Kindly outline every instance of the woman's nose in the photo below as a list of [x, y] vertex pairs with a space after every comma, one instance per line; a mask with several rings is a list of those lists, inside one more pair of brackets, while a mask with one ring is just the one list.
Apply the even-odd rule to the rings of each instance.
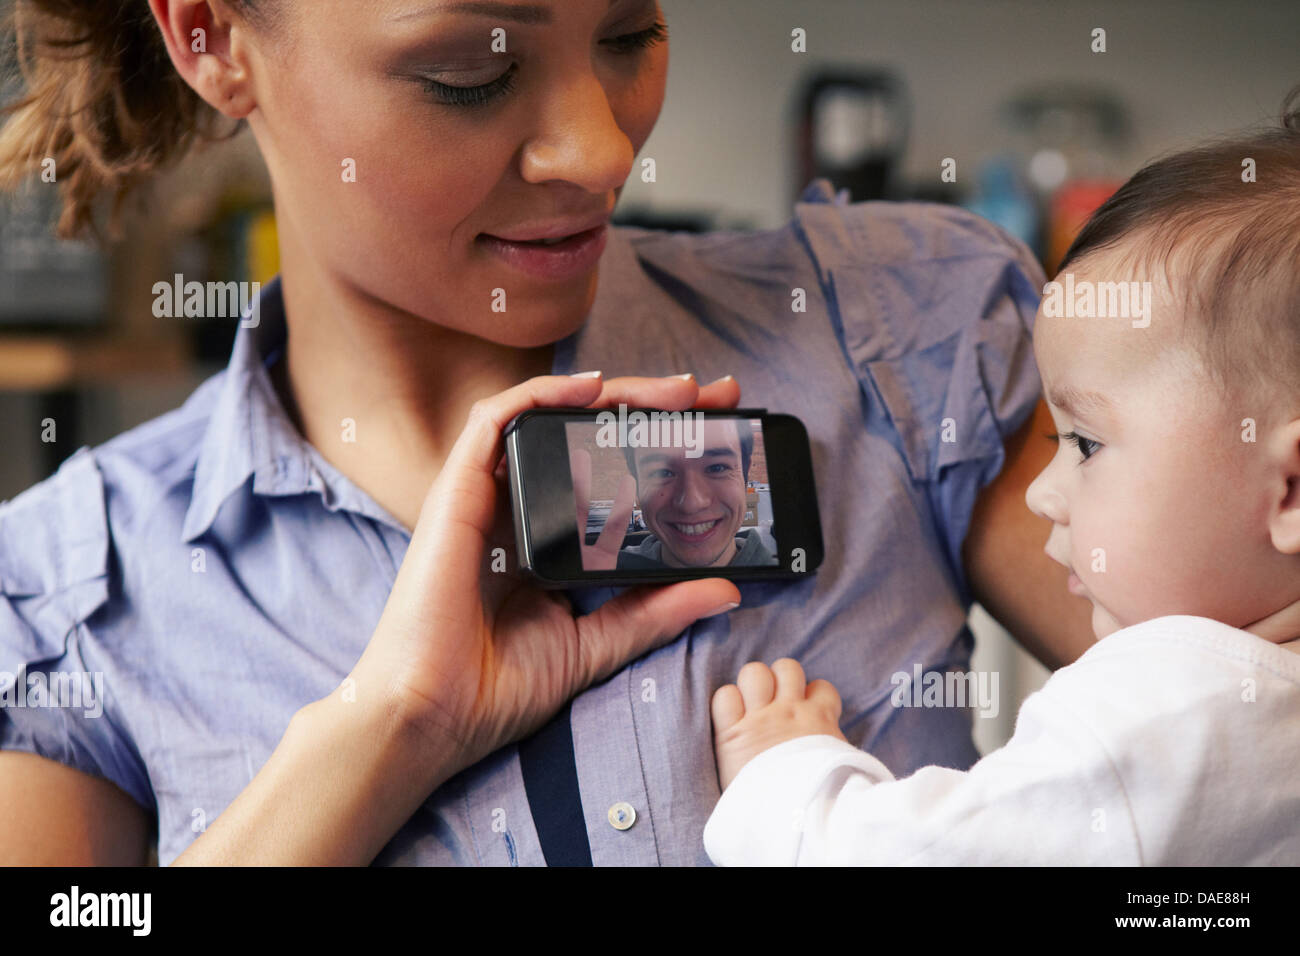
[[1031, 482], [1026, 491], [1025, 500], [1030, 510], [1037, 515], [1048, 519], [1059, 525], [1068, 525], [1068, 511], [1065, 498], [1054, 486], [1050, 478], [1052, 469], [1050, 464]]
[[534, 127], [536, 131], [522, 149], [521, 174], [527, 182], [540, 183], [557, 180], [571, 182], [594, 194], [605, 193], [623, 186], [631, 172], [635, 157], [632, 143], [617, 122], [604, 87], [593, 73], [587, 72], [569, 78], [545, 99]]

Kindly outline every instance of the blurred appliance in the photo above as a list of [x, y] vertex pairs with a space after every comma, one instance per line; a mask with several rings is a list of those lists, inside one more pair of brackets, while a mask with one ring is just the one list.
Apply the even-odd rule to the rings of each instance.
[[909, 130], [909, 109], [902, 81], [892, 72], [835, 70], [818, 72], [809, 79], [799, 100], [798, 153], [796, 195], [813, 179], [825, 176], [837, 190], [847, 188], [854, 202], [888, 197], [893, 177], [905, 149]]

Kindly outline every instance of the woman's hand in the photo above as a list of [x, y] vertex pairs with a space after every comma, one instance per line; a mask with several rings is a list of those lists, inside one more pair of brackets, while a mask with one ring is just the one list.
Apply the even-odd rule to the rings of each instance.
[[391, 712], [431, 745], [430, 754], [449, 752], [433, 777], [437, 783], [495, 750], [536, 730], [577, 692], [619, 670], [626, 662], [671, 639], [696, 620], [734, 608], [741, 598], [734, 584], [718, 578], [631, 589], [589, 615], [575, 616], [565, 595], [534, 588], [517, 575], [491, 572], [488, 551], [509, 521], [502, 461], [502, 430], [515, 415], [529, 408], [551, 406], [604, 407], [621, 403], [676, 411], [697, 407], [736, 407], [740, 389], [731, 377], [704, 388], [681, 378], [622, 378], [603, 383], [598, 377], [538, 377], [476, 404], [463, 431], [426, 498], [404, 560], [374, 636], [353, 672], [357, 693], [388, 694]]

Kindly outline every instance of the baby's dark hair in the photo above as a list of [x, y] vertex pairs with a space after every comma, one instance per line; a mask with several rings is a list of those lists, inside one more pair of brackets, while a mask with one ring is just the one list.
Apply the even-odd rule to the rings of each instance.
[[[1137, 255], [1149, 266], [1178, 273], [1168, 284], [1185, 306], [1185, 332], [1228, 395], [1251, 392], [1250, 383], [1264, 383], [1290, 406], [1300, 402], [1300, 89], [1299, 85], [1285, 98], [1280, 124], [1223, 139], [1161, 158], [1143, 167], [1094, 213], [1066, 253], [1057, 273], [1121, 242], [1137, 240]], [[1178, 267], [1169, 269], [1171, 255]]]
[[[747, 482], [754, 443], [752, 428], [747, 421], [736, 419], [736, 428], [740, 445], [742, 464], [742, 474]], [[629, 471], [634, 479], [638, 478], [634, 448], [624, 446], [623, 450]]]

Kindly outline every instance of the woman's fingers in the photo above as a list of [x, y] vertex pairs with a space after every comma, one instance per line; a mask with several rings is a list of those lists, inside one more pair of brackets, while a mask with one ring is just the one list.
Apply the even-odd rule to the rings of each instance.
[[585, 406], [601, 391], [601, 379], [566, 376], [542, 376], [475, 403], [465, 425], [427, 495], [394, 588], [405, 593], [407, 579], [416, 594], [427, 595], [432, 602], [429, 611], [432, 616], [455, 617], [442, 594], [468, 598], [478, 596], [483, 551], [496, 516], [496, 485], [493, 475], [501, 455], [503, 429], [517, 414], [532, 408], [551, 406]]
[[739, 400], [740, 389], [734, 378], [728, 377], [702, 387], [693, 379], [626, 376], [610, 379], [605, 382], [600, 394], [590, 405], [596, 408], [615, 408], [620, 404], [673, 411], [694, 408], [721, 408], [734, 407]]
[[587, 405], [601, 392], [603, 385], [600, 377], [554, 376], [540, 376], [526, 381], [503, 392], [477, 402], [473, 405], [465, 426], [444, 464], [444, 473], [450, 468], [490, 474], [500, 455], [499, 443], [505, 427], [516, 415], [533, 408], [573, 405], [580, 407]]
[[578, 618], [575, 683], [570, 692], [577, 691], [607, 677], [635, 658], [673, 639], [696, 620], [729, 610], [740, 603], [740, 592], [733, 583], [724, 579], [710, 578], [684, 582], [666, 587], [640, 587], [629, 590], [606, 602], [591, 614]]
[[701, 408], [716, 408], [723, 409], [736, 407], [739, 403], [741, 392], [740, 386], [734, 377], [729, 375], [721, 379], [701, 387], [694, 407]]

